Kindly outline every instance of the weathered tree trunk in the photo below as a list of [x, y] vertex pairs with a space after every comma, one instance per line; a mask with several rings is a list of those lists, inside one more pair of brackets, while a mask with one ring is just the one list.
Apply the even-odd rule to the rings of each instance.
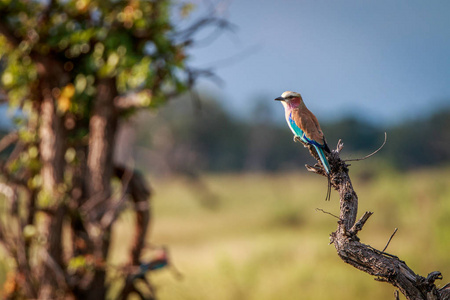
[[113, 156], [115, 137], [115, 133], [117, 128], [118, 114], [114, 105], [114, 100], [117, 96], [116, 82], [116, 78], [101, 78], [97, 84], [97, 92], [92, 115], [89, 122], [89, 143], [87, 161], [87, 173], [86, 184], [88, 195], [87, 201], [91, 203], [88, 215], [89, 220], [96, 226], [92, 228], [88, 228], [89, 234], [93, 242], [93, 255], [96, 262], [96, 267], [93, 278], [85, 290], [80, 294], [78, 298], [88, 299], [105, 299], [107, 288], [105, 283], [106, 277], [106, 271], [105, 267], [110, 243], [111, 225], [104, 228], [101, 225], [101, 219], [110, 207], [111, 197], [111, 180], [113, 176]]
[[62, 119], [57, 113], [57, 100], [54, 96], [55, 92], [60, 90], [67, 80], [62, 67], [59, 63], [48, 58], [38, 57], [37, 67], [39, 78], [38, 97], [40, 97], [40, 114], [39, 135], [40, 139], [39, 144], [40, 157], [42, 164], [41, 173], [42, 183], [42, 187], [41, 191], [51, 202], [47, 204], [46, 212], [40, 225], [43, 235], [47, 237], [46, 244], [43, 251], [45, 251], [41, 257], [44, 261], [42, 282], [38, 297], [40, 299], [47, 299], [56, 297], [55, 292], [59, 289], [65, 289], [65, 278], [59, 278], [64, 267], [62, 243], [61, 237], [65, 212], [65, 204], [63, 200], [64, 191], [61, 191], [60, 185], [63, 183], [64, 169], [64, 156], [66, 148], [65, 142], [66, 138]]
[[99, 196], [103, 200], [108, 199], [111, 194], [110, 181], [113, 174], [113, 166], [112, 162], [115, 138], [115, 134], [117, 127], [118, 114], [114, 105], [114, 100], [117, 96], [117, 92], [115, 78], [104, 78], [99, 80], [97, 87], [97, 95], [95, 99], [93, 114], [90, 119], [89, 128], [89, 146], [87, 163], [88, 169], [88, 187], [89, 197], [94, 197]]
[[[153, 290], [143, 273], [140, 259], [150, 220], [149, 198], [151, 193], [143, 177], [133, 170], [122, 170], [121, 174], [115, 174], [113, 156], [118, 121], [122, 116], [117, 109], [129, 111], [158, 105], [192, 87], [200, 75], [213, 76], [209, 70], [192, 70], [184, 65], [185, 51], [194, 40], [194, 35], [204, 27], [226, 28], [229, 24], [213, 13], [195, 20], [190, 26], [177, 29], [166, 10], [172, 7], [171, 1], [136, 1], [131, 6], [125, 1], [110, 1], [104, 5], [95, 1], [74, 9], [70, 3], [58, 3], [54, 1], [38, 1], [32, 5], [25, 1], [14, 1], [14, 5], [0, 5], [0, 30], [2, 50], [0, 72], [11, 80], [2, 80], [0, 85], [10, 98], [32, 109], [26, 121], [29, 128], [20, 127], [16, 135], [0, 140], [0, 151], [12, 143], [17, 142], [13, 151], [6, 160], [0, 162], [2, 177], [0, 185], [8, 199], [3, 207], [0, 229], [0, 243], [10, 258], [14, 259], [16, 267], [11, 269], [6, 282], [10, 290], [1, 294], [7, 299], [105, 299], [108, 286], [105, 274], [118, 275], [117, 281], [126, 280], [125, 287], [113, 290], [126, 298], [133, 292], [143, 299], [153, 297]], [[128, 199], [133, 203], [136, 216], [135, 237], [127, 264], [123, 266], [109, 265], [107, 261], [110, 244], [112, 225], [123, 210]], [[155, 59], [144, 46], [160, 38], [165, 47], [157, 50], [159, 59]], [[111, 183], [113, 176], [122, 178], [122, 195], [113, 194]], [[146, 282], [152, 296], [145, 295], [135, 286], [137, 277]], [[119, 13], [110, 14], [111, 9], [115, 12], [150, 12], [124, 20]], [[115, 79], [128, 77], [122, 94], [118, 95]], [[148, 70], [135, 72], [134, 66], [142, 66]], [[111, 77], [101, 76], [107, 69]], [[133, 82], [140, 82], [137, 88]]]
[[[331, 234], [330, 238], [335, 247], [340, 258], [345, 262], [356, 268], [376, 277], [375, 280], [387, 282], [398, 288], [409, 300], [439, 300], [450, 299], [450, 288], [449, 284], [438, 290], [433, 282], [437, 279], [442, 279], [441, 272], [432, 272], [425, 278], [414, 273], [406, 264], [406, 263], [395, 256], [382, 251], [377, 250], [368, 245], [361, 243], [357, 234], [363, 227], [365, 223], [372, 214], [371, 212], [367, 212], [357, 221], [358, 198], [353, 188], [348, 172], [348, 166], [344, 161], [340, 159], [339, 154], [343, 147], [343, 143], [339, 142], [336, 150], [332, 151], [328, 158], [331, 168], [331, 181], [334, 188], [339, 191], [340, 201], [340, 212], [337, 230]], [[317, 166], [307, 166], [308, 170], [322, 175], [326, 175], [321, 167]], [[313, 154], [313, 147], [308, 147]]]

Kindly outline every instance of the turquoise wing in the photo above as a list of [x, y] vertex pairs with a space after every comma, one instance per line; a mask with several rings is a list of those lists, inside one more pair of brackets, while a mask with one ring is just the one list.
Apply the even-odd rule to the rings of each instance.
[[307, 138], [302, 129], [298, 127], [292, 118], [290, 114], [289, 117], [289, 126], [292, 131], [296, 136], [300, 137], [301, 140], [306, 143], [314, 146], [322, 164], [327, 174], [331, 173], [330, 172], [330, 167], [323, 149], [324, 146], [311, 139]]
[[288, 124], [292, 132], [302, 140], [303, 142], [308, 143], [310, 142], [307, 140], [305, 135], [302, 129], [296, 125], [296, 124], [292, 118], [292, 116], [290, 113], [289, 118], [289, 122]]

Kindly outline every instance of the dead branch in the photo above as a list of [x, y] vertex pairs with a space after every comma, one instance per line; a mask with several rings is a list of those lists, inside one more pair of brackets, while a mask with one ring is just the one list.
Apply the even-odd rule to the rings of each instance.
[[321, 213], [327, 214], [336, 218], [339, 219], [339, 217], [331, 213], [319, 208], [314, 209], [317, 211], [323, 212]]
[[115, 166], [115, 173], [117, 177], [124, 178], [128, 172], [132, 172], [127, 187], [127, 191], [130, 195], [134, 204], [134, 209], [136, 213], [136, 229], [134, 245], [132, 250], [133, 254], [132, 261], [135, 265], [139, 264], [139, 259], [141, 251], [143, 248], [150, 219], [150, 209], [149, 200], [152, 194], [151, 190], [143, 176], [137, 171], [131, 171], [119, 166]]
[[[329, 162], [331, 169], [331, 182], [333, 187], [339, 192], [340, 200], [340, 212], [337, 230], [331, 234], [331, 241], [334, 245], [340, 258], [345, 262], [362, 271], [370, 275], [374, 276], [376, 280], [390, 283], [404, 294], [407, 299], [439, 300], [450, 299], [450, 284], [445, 285], [442, 289], [436, 289], [435, 280], [442, 279], [441, 273], [437, 271], [429, 274], [426, 278], [419, 275], [409, 268], [406, 263], [399, 258], [384, 252], [376, 249], [360, 242], [357, 234], [363, 227], [365, 223], [372, 214], [371, 212], [367, 212], [356, 222], [358, 210], [358, 198], [353, 188], [348, 172], [348, 165], [338, 156], [343, 147], [343, 143], [339, 141], [336, 149], [328, 157]], [[307, 167], [309, 171], [325, 176], [323, 169], [317, 165], [314, 167]], [[386, 246], [387, 246], [394, 235], [393, 233]], [[310, 149], [314, 157], [312, 146]]]
[[361, 231], [366, 222], [373, 213], [374, 212], [365, 212], [363, 216], [358, 220], [350, 230], [351, 234], [357, 235], [356, 234], [360, 231]]
[[[133, 202], [136, 215], [135, 226], [135, 235], [132, 249], [130, 255], [130, 260], [131, 266], [139, 266], [141, 253], [142, 252], [149, 227], [150, 219], [150, 207], [149, 200], [151, 196], [151, 190], [143, 176], [138, 171], [132, 171], [120, 166], [115, 166], [114, 171], [116, 176], [122, 179], [124, 192], [130, 195]], [[125, 280], [125, 285], [118, 299], [127, 299], [128, 295], [134, 292], [141, 296], [140, 292], [135, 285], [132, 273], [127, 273]], [[150, 289], [153, 289], [149, 282], [147, 282]], [[145, 297], [141, 297], [142, 299], [146, 299]]]
[[396, 233], [398, 229], [399, 228], [395, 228], [394, 232], [393, 232], [388, 241], [386, 245], [383, 249], [382, 252], [384, 252], [386, 250], [390, 243], [392, 239]]
[[368, 158], [369, 158], [377, 153], [385, 146], [387, 139], [387, 133], [385, 132], [384, 142], [382, 144], [378, 149], [371, 153], [361, 158], [353, 159], [348, 159], [344, 160], [345, 162], [352, 161], [359, 161], [364, 160]]

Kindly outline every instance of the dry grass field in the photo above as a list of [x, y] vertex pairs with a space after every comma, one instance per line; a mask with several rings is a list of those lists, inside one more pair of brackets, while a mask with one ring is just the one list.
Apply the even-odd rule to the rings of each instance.
[[[394, 288], [386, 283], [382, 283], [342, 262], [327, 237], [336, 227], [336, 219], [315, 209], [319, 208], [338, 215], [338, 195], [334, 191], [330, 202], [325, 202], [326, 180], [316, 175], [303, 172], [271, 174], [256, 173], [248, 174], [208, 174], [202, 179], [207, 191], [195, 188], [191, 181], [180, 177], [160, 179], [149, 177], [155, 192], [152, 202], [153, 218], [148, 238], [149, 243], [169, 246], [173, 264], [184, 276], [179, 280], [170, 269], [157, 270], [149, 275], [160, 300], [212, 300], [335, 299], [393, 299]], [[359, 215], [367, 210], [374, 211], [373, 215], [359, 235], [362, 242], [382, 250], [395, 228], [399, 229], [387, 251], [400, 257], [416, 272], [425, 277], [431, 271], [440, 270], [444, 276], [443, 285], [450, 280], [450, 168], [418, 170], [406, 174], [393, 171], [380, 164], [372, 164], [373, 173], [364, 172], [365, 163], [350, 167], [354, 186], [359, 198]], [[114, 227], [113, 246], [109, 259], [111, 267], [124, 263], [124, 253], [130, 245], [132, 237], [133, 213], [126, 211]], [[0, 285], [4, 282], [10, 264], [4, 257], [0, 262]], [[110, 299], [115, 299], [115, 287], [121, 282], [112, 280], [111, 285]]]
[[[338, 215], [338, 195], [334, 191], [330, 202], [325, 202], [326, 180], [318, 175], [302, 173], [256, 174], [231, 174], [207, 175], [202, 179], [209, 190], [209, 194], [192, 188], [191, 184], [183, 178], [151, 179], [155, 194], [152, 205], [154, 217], [149, 239], [155, 245], [166, 245], [170, 248], [173, 265], [184, 275], [180, 281], [168, 268], [153, 272], [150, 277], [156, 288], [160, 300], [184, 299], [191, 300], [340, 299], [393, 299], [394, 288], [387, 284], [374, 281], [372, 277], [347, 265], [340, 260], [333, 246], [328, 244], [328, 236], [336, 227], [336, 219], [315, 209], [319, 208]], [[440, 270], [444, 276], [443, 285], [450, 280], [450, 169], [430, 169], [404, 173], [382, 171], [367, 175], [360, 166], [351, 169], [354, 186], [360, 201], [360, 215], [367, 209], [375, 213], [359, 235], [363, 242], [381, 250], [396, 227], [398, 231], [388, 248], [387, 252], [397, 255], [419, 274], [425, 276], [431, 271]], [[114, 264], [121, 262], [120, 251], [127, 247], [132, 220], [132, 214], [124, 214], [115, 229], [114, 246], [110, 259]], [[210, 200], [218, 203], [212, 208], [204, 203]], [[205, 195], [215, 196], [208, 200]]]

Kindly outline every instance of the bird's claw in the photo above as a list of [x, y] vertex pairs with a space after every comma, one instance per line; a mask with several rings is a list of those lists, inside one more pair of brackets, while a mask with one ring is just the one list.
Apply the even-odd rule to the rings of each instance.
[[301, 142], [301, 140], [300, 136], [294, 136], [293, 139], [294, 142]]

